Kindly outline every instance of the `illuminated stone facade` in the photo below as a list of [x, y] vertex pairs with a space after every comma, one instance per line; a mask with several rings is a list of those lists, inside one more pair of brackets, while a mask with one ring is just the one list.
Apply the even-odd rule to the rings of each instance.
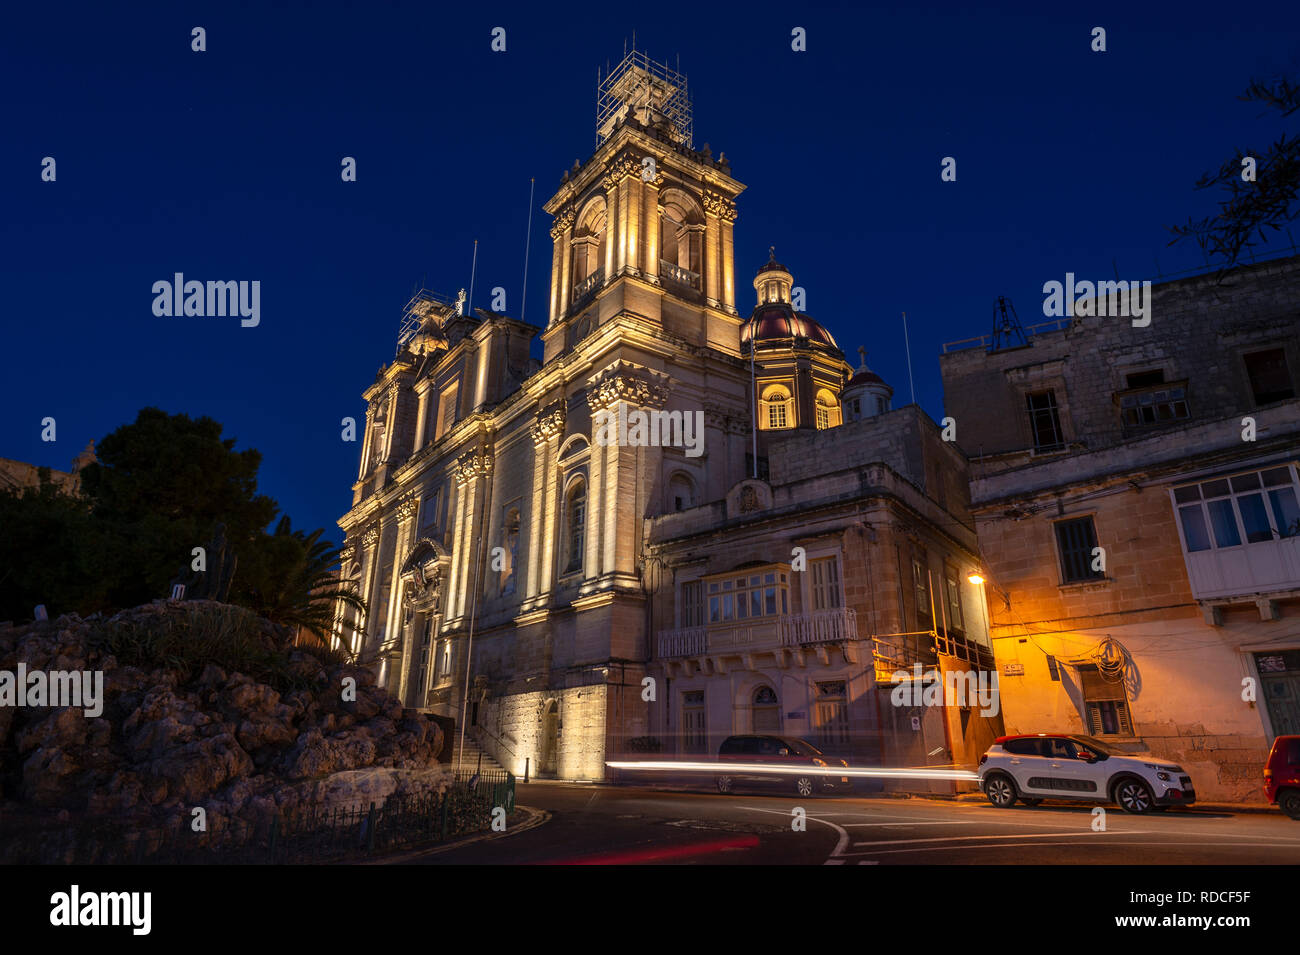
[[[606, 778], [606, 761], [631, 751], [682, 751], [680, 686], [708, 695], [714, 714], [706, 745], [752, 727], [753, 687], [770, 684], [781, 706], [776, 731], [811, 733], [817, 681], [781, 682], [794, 671], [845, 682], [854, 727], [872, 738], [858, 750], [875, 758], [897, 748], [880, 742], [900, 719], [915, 750], [909, 718], [879, 713], [875, 633], [914, 629], [917, 607], [893, 595], [906, 548], [906, 588], [915, 595], [914, 567], [927, 567], [925, 586], [974, 566], [973, 534], [963, 525], [964, 461], [939, 441], [936, 427], [916, 408], [888, 411], [888, 387], [863, 367], [856, 376], [828, 331], [795, 307], [793, 278], [775, 259], [758, 272], [759, 306], [747, 321], [737, 309], [733, 232], [739, 184], [724, 157], [692, 149], [680, 115], [642, 104], [675, 101], [668, 79], [632, 58], [621, 67], [595, 155], [569, 172], [544, 208], [554, 219], [548, 320], [545, 329], [421, 293], [412, 301], [397, 354], [365, 392], [368, 409], [352, 509], [339, 521], [346, 534], [343, 571], [370, 603], [367, 621], [340, 610], [336, 635], [376, 665], [380, 681], [406, 703], [462, 720], [481, 746], [512, 771], [579, 779]], [[792, 545], [805, 542], [818, 574], [816, 598], [800, 568], [780, 626], [775, 608], [747, 657], [728, 645], [683, 658], [673, 647], [682, 582], [706, 569], [726, 573], [749, 561], [790, 564]], [[702, 422], [702, 442], [601, 443], [593, 416], [637, 412], [671, 413]], [[847, 426], [841, 398], [850, 392], [885, 396]], [[833, 600], [840, 626], [832, 641], [811, 612], [814, 600]], [[883, 542], [869, 583], [859, 532]], [[982, 639], [982, 614], [971, 604], [965, 632], [973, 645]], [[530, 359], [530, 342], [539, 334], [543, 360]], [[784, 388], [780, 416], [774, 412], [774, 384]], [[618, 89], [638, 98], [616, 109]], [[764, 417], [756, 432], [750, 415], [757, 404]]]

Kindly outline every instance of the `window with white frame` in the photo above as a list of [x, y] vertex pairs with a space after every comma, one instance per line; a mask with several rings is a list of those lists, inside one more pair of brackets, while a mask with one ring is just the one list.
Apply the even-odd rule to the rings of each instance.
[[1289, 464], [1181, 486], [1172, 490], [1186, 552], [1191, 553], [1213, 549], [1224, 549], [1296, 536], [1300, 531], [1300, 486], [1293, 466]]
[[714, 578], [707, 582], [710, 624], [768, 616], [784, 615], [788, 613], [788, 574], [784, 569], [765, 569], [741, 571], [722, 579]]

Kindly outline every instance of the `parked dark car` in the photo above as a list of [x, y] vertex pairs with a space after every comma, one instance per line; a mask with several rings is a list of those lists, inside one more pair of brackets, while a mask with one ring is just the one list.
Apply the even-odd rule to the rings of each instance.
[[740, 785], [756, 788], [792, 789], [797, 795], [810, 796], [818, 792], [844, 792], [852, 790], [852, 779], [847, 776], [836, 776], [800, 771], [805, 768], [849, 767], [847, 762], [825, 754], [803, 739], [768, 735], [740, 735], [727, 738], [719, 749], [719, 761], [723, 763], [749, 764], [773, 771], [737, 771], [733, 773], [720, 773], [715, 779], [718, 791], [729, 794]]
[[1276, 736], [1264, 770], [1264, 790], [1269, 802], [1278, 805], [1291, 819], [1300, 819], [1300, 735]]

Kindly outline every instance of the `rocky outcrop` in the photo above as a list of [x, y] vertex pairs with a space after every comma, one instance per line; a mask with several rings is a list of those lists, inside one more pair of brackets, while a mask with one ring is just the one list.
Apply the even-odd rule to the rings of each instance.
[[97, 671], [103, 671], [102, 714], [88, 717], [84, 707], [0, 706], [0, 819], [6, 810], [63, 812], [79, 819], [92, 814], [174, 821], [203, 806], [212, 824], [224, 817], [244, 820], [303, 806], [387, 799], [390, 795], [442, 790], [447, 783], [434, 758], [444, 744], [438, 724], [404, 708], [375, 685], [370, 671], [346, 664], [328, 663], [302, 650], [282, 650], [280, 686], [208, 662], [197, 674], [182, 667], [120, 665], [100, 636], [106, 626], [172, 614], [165, 622], [183, 634], [187, 619], [225, 605], [190, 602], [151, 605], [122, 613], [111, 621], [69, 617], [0, 631], [0, 671]]

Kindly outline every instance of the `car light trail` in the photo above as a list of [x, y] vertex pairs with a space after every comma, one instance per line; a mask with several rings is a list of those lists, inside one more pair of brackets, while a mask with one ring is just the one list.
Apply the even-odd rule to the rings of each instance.
[[900, 769], [807, 766], [803, 765], [775, 765], [765, 764], [658, 761], [606, 761], [606, 767], [642, 771], [695, 772], [722, 775], [746, 775], [755, 774], [873, 778], [897, 778], [976, 781], [980, 778], [976, 772], [956, 769]]

